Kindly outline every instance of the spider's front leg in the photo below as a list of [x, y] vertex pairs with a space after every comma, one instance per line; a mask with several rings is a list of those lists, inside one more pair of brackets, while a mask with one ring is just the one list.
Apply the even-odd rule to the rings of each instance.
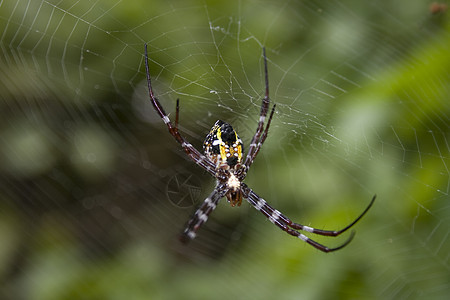
[[351, 223], [343, 229], [335, 231], [318, 229], [293, 222], [279, 211], [270, 206], [264, 199], [260, 197], [246, 185], [242, 183], [243, 196], [247, 199], [252, 206], [268, 218], [270, 222], [271, 222], [287, 233], [309, 244], [322, 252], [332, 252], [341, 249], [351, 242], [354, 236], [354, 232], [351, 233], [349, 238], [343, 243], [337, 247], [331, 248], [321, 244], [296, 230], [302, 230], [306, 232], [312, 233], [325, 236], [337, 236], [351, 228], [363, 217], [374, 203], [376, 196], [374, 196], [369, 204], [363, 212]]
[[195, 213], [189, 221], [183, 233], [180, 237], [180, 241], [184, 243], [188, 242], [196, 237], [196, 233], [205, 222], [207, 221], [210, 214], [216, 207], [219, 201], [224, 195], [227, 191], [226, 185], [222, 183], [219, 183], [211, 194], [204, 200], [203, 204], [199, 207]]

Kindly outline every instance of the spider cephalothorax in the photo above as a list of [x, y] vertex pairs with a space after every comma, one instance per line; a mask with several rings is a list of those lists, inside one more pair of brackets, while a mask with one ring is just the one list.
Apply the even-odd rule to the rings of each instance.
[[264, 126], [270, 103], [267, 65], [267, 61], [264, 47], [263, 50], [265, 81], [265, 95], [262, 101], [257, 130], [250, 143], [247, 155], [243, 159], [243, 145], [241, 140], [230, 124], [220, 120], [216, 122], [207, 136], [203, 144], [205, 156], [203, 155], [184, 138], [178, 130], [179, 110], [179, 103], [177, 99], [175, 122], [174, 126], [153, 92], [149, 71], [147, 49], [145, 44], [145, 64], [149, 95], [153, 106], [166, 125], [170, 133], [182, 147], [186, 154], [197, 164], [217, 179], [217, 184], [215, 189], [204, 201], [189, 221], [180, 240], [185, 242], [195, 238], [197, 230], [207, 221], [209, 215], [216, 207], [221, 198], [226, 197], [232, 206], [240, 206], [243, 198], [247, 199], [250, 204], [265, 216], [274, 224], [287, 233], [302, 240], [323, 252], [330, 252], [343, 248], [352, 240], [354, 233], [340, 246], [333, 248], [327, 247], [309, 238], [298, 230], [325, 236], [337, 236], [345, 232], [359, 221], [367, 212], [374, 202], [376, 195], [363, 212], [351, 223], [344, 228], [336, 231], [318, 229], [293, 222], [279, 211], [275, 209], [259, 196], [243, 182], [248, 170], [253, 162], [266, 138], [275, 109], [274, 104], [265, 127]]

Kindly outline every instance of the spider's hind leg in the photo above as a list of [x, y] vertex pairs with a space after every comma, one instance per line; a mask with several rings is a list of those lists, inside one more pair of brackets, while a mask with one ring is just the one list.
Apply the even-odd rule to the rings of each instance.
[[178, 129], [179, 119], [179, 98], [177, 98], [176, 105], [176, 111], [175, 124], [175, 128]]

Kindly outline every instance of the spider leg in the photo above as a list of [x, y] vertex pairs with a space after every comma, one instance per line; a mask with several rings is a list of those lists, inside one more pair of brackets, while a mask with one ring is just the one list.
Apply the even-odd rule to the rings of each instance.
[[337, 236], [343, 233], [355, 225], [368, 211], [372, 206], [376, 198], [375, 194], [369, 204], [361, 214], [352, 222], [344, 228], [340, 230], [335, 231], [327, 230], [316, 229], [311, 227], [295, 223], [286, 217], [282, 215], [279, 217], [283, 219], [283, 221], [287, 223], [290, 228], [302, 230], [316, 234], [324, 236]]
[[196, 233], [201, 226], [207, 221], [209, 215], [216, 207], [220, 199], [226, 194], [227, 190], [225, 183], [220, 183], [214, 190], [204, 201], [202, 205], [200, 206], [192, 217], [188, 222], [186, 227], [184, 231], [180, 237], [180, 239], [184, 244], [196, 237]]
[[[268, 76], [267, 59], [265, 49], [263, 47], [264, 66], [265, 72], [265, 96], [262, 101], [261, 106], [260, 116], [256, 132], [251, 141], [249, 148], [244, 165], [245, 165], [248, 171], [259, 150], [264, 141], [267, 136], [269, 126], [275, 109], [275, 105], [273, 106], [272, 111], [269, 118], [268, 124], [264, 131], [264, 123], [269, 109], [270, 100], [269, 95], [269, 85]], [[261, 133], [263, 136], [261, 138]], [[264, 133], [263, 135], [263, 129]]]
[[294, 223], [280, 212], [269, 205], [264, 199], [260, 197], [246, 185], [242, 183], [242, 188], [244, 196], [252, 206], [263, 214], [274, 224], [284, 231], [291, 235], [299, 238], [303, 241], [311, 245], [317, 249], [324, 252], [332, 252], [341, 249], [351, 242], [355, 234], [353, 231], [349, 238], [342, 244], [334, 248], [330, 248], [315, 241], [303, 234], [294, 229], [296, 229], [321, 235], [336, 236], [342, 233], [354, 225], [358, 221], [359, 221], [372, 205], [375, 198], [374, 197], [368, 207], [357, 219], [344, 229], [339, 231], [332, 231], [320, 230], [310, 227]]
[[[253, 157], [251, 160], [250, 164], [251, 164], [259, 152], [260, 149], [266, 138], [267, 138], [268, 132], [269, 127], [275, 110], [276, 105], [274, 104], [269, 118], [268, 122], [264, 131], [258, 143], [255, 151], [254, 152]], [[249, 165], [248, 168], [250, 167]]]
[[214, 176], [216, 172], [215, 169], [215, 164], [202, 154], [189, 143], [186, 139], [182, 137], [178, 130], [179, 108], [179, 101], [177, 98], [176, 115], [175, 126], [174, 126], [165, 112], [162, 106], [159, 101], [155, 96], [152, 88], [151, 79], [149, 71], [147, 44], [145, 44], [145, 66], [148, 88], [150, 99], [154, 108], [164, 122], [168, 128], [169, 132], [182, 147], [186, 153], [193, 161], [204, 169], [209, 173]]
[[175, 128], [178, 128], [179, 118], [179, 98], [177, 98], [176, 105], [176, 113], [175, 124]]

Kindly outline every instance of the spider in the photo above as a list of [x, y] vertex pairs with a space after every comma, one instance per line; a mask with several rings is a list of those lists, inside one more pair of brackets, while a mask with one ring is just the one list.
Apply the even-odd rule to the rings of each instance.
[[352, 227], [364, 216], [374, 203], [376, 194], [364, 211], [352, 222], [342, 230], [323, 230], [295, 223], [279, 211], [271, 206], [243, 182], [249, 169], [267, 137], [269, 128], [275, 109], [274, 103], [268, 119], [267, 124], [264, 129], [264, 125], [270, 105], [267, 60], [264, 47], [263, 49], [265, 80], [265, 96], [262, 101], [259, 120], [256, 132], [251, 141], [247, 155], [243, 157], [243, 142], [229, 123], [219, 120], [214, 125], [203, 143], [204, 155], [195, 148], [180, 134], [178, 126], [179, 114], [179, 99], [177, 99], [176, 106], [175, 124], [172, 123], [159, 101], [155, 96], [152, 87], [148, 61], [147, 44], [145, 44], [145, 68], [149, 94], [152, 105], [167, 127], [170, 133], [181, 146], [188, 157], [214, 177], [217, 181], [216, 187], [199, 208], [188, 222], [186, 227], [180, 238], [183, 243], [195, 238], [198, 230], [207, 220], [210, 214], [216, 207], [221, 198], [226, 197], [231, 206], [240, 206], [244, 197], [255, 209], [259, 211], [274, 224], [287, 233], [311, 245], [321, 251], [326, 252], [336, 251], [348, 245], [355, 235], [353, 231], [348, 239], [340, 245], [334, 248], [330, 248], [311, 239], [299, 231], [302, 231], [319, 235], [337, 237]]

